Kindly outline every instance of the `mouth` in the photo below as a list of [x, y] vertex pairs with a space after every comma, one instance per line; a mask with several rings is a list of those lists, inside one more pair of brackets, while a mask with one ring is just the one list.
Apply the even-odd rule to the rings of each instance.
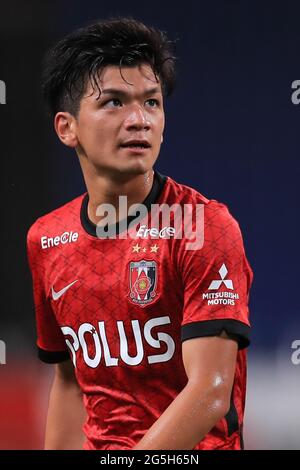
[[122, 148], [128, 149], [134, 151], [144, 151], [150, 148], [151, 146], [149, 142], [145, 140], [133, 140], [122, 143], [120, 146]]

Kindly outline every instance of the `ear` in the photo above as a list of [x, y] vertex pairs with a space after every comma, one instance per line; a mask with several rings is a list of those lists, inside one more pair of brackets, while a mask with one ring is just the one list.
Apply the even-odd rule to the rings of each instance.
[[54, 124], [55, 130], [61, 142], [70, 147], [75, 148], [78, 144], [76, 129], [77, 126], [75, 117], [68, 112], [58, 112], [55, 116], [54, 120]]

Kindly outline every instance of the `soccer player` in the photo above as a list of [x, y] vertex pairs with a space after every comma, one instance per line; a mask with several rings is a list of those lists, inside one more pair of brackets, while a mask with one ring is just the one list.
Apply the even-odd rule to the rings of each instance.
[[45, 449], [241, 449], [246, 383], [246, 348], [249, 344], [248, 295], [253, 276], [245, 255], [239, 226], [223, 204], [205, 197], [195, 190], [153, 170], [162, 142], [165, 122], [164, 99], [173, 90], [175, 70], [171, 44], [164, 33], [128, 17], [102, 21], [76, 31], [60, 41], [49, 53], [45, 62], [43, 91], [54, 120], [55, 130], [62, 143], [76, 150], [88, 192], [35, 221], [28, 233], [28, 255], [32, 273], [37, 325], [37, 342], [40, 360], [55, 364], [55, 376], [50, 396], [45, 445]]

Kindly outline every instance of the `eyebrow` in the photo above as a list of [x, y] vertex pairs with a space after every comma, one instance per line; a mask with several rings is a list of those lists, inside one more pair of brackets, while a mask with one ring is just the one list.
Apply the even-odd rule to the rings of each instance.
[[[107, 89], [101, 90], [101, 94], [100, 97], [103, 94], [111, 94], [125, 97], [128, 96], [129, 93], [123, 90], [114, 88], [109, 88]], [[155, 87], [147, 90], [142, 94], [145, 96], [147, 96], [158, 93], [161, 93], [161, 91], [159, 87]]]

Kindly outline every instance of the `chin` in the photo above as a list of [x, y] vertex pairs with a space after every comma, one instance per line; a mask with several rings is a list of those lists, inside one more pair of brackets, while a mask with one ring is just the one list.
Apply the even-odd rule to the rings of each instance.
[[153, 163], [151, 164], [148, 163], [148, 164], [144, 161], [137, 161], [132, 165], [128, 165], [127, 167], [120, 169], [121, 173], [123, 174], [140, 175], [145, 173], [151, 169], [153, 165]]

